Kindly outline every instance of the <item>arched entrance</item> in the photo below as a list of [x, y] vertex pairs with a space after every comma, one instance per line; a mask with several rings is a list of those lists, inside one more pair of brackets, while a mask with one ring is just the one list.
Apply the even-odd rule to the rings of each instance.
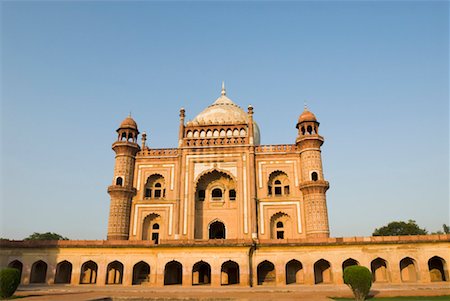
[[136, 263], [133, 268], [133, 277], [132, 284], [134, 285], [138, 285], [144, 283], [146, 283], [150, 281], [150, 267], [146, 262], [142, 261], [141, 261], [137, 263]]
[[286, 264], [286, 284], [296, 284], [303, 283], [304, 279], [302, 263], [297, 260], [293, 259]]
[[65, 260], [59, 263], [58, 263], [56, 267], [55, 280], [54, 279], [55, 284], [70, 284], [71, 280], [72, 268], [72, 264]]
[[359, 265], [359, 262], [356, 260], [352, 258], [349, 258], [345, 260], [342, 264], [342, 270], [344, 273], [345, 268], [350, 266]]
[[44, 261], [40, 260], [39, 260], [32, 265], [30, 279], [30, 283], [45, 283], [46, 281], [47, 265]]
[[371, 268], [373, 280], [373, 282], [387, 282], [388, 280], [387, 261], [381, 258], [375, 258], [371, 263]]
[[428, 260], [428, 266], [430, 275], [430, 279], [432, 282], [447, 281], [448, 281], [448, 275], [446, 272], [446, 265], [445, 260], [440, 257], [436, 256], [435, 256]]
[[92, 261], [87, 261], [82, 265], [81, 270], [80, 280], [80, 284], [94, 284], [96, 283], [97, 275], [97, 271], [98, 267], [96, 263]]
[[332, 281], [331, 267], [330, 263], [327, 260], [321, 259], [315, 263], [314, 266], [314, 270], [315, 284], [327, 283], [331, 283]]
[[221, 269], [221, 285], [228, 285], [237, 284], [240, 282], [239, 279], [239, 266], [236, 262], [232, 261], [228, 261], [224, 263], [223, 262]]
[[13, 268], [19, 270], [20, 274], [19, 278], [21, 282], [22, 271], [23, 269], [23, 264], [19, 260], [15, 260], [11, 262], [8, 265], [9, 268]]
[[403, 258], [400, 262], [401, 280], [404, 282], [415, 282], [419, 279], [417, 274], [415, 260], [409, 257], [405, 257], [407, 258]]
[[216, 222], [211, 223], [209, 227], [209, 239], [224, 239], [226, 238], [225, 233], [225, 226], [222, 222], [218, 221], [214, 221]]
[[117, 261], [112, 261], [114, 262], [109, 263], [107, 267], [107, 275], [106, 284], [122, 284], [123, 272], [123, 265], [121, 262]]
[[194, 264], [192, 274], [192, 284], [195, 285], [201, 285], [210, 284], [211, 282], [211, 268], [209, 264], [203, 261], [201, 261]]
[[154, 242], [154, 244], [159, 244], [161, 230], [162, 220], [160, 215], [153, 213], [151, 213], [144, 218], [142, 229], [142, 240], [150, 240]]
[[274, 264], [266, 260], [265, 260], [258, 265], [257, 269], [257, 273], [258, 285], [274, 285], [276, 281], [276, 273]]
[[169, 285], [182, 284], [182, 264], [176, 261], [170, 261], [172, 262], [168, 262], [165, 266], [164, 275], [164, 285]]

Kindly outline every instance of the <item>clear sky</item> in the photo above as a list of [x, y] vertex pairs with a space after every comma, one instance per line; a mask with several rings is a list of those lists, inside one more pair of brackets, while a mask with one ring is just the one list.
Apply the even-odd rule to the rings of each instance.
[[51, 2], [1, 1], [1, 197], [0, 236], [19, 240], [34, 232], [56, 232], [73, 239], [106, 239], [109, 196], [106, 191], [113, 177], [114, 154], [111, 148], [119, 124], [131, 111], [141, 131], [147, 131], [150, 147], [176, 147], [179, 107], [186, 107], [187, 118], [191, 119], [219, 96], [222, 79], [226, 82], [228, 96], [243, 108], [252, 103], [261, 131], [262, 145], [295, 143], [297, 119], [306, 101], [321, 123], [321, 133], [326, 139], [322, 149], [325, 178], [331, 183], [327, 196], [331, 236], [353, 236], [370, 235], [374, 229], [391, 221], [412, 219], [430, 231], [440, 230], [443, 223], [449, 223], [449, 5], [447, 1], [407, 1], [225, 2], [159, 2], [97, 1]]

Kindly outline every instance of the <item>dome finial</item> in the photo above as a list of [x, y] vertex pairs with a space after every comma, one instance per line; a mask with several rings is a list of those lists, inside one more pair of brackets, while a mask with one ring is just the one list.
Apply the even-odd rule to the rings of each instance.
[[223, 80], [222, 82], [222, 86], [221, 95], [224, 95], [222, 96], [226, 95], [225, 84]]
[[304, 105], [304, 110], [307, 111], [308, 111], [307, 103], [305, 100]]

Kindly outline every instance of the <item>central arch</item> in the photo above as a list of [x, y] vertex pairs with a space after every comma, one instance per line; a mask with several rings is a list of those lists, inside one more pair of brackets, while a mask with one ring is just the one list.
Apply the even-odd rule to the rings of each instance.
[[47, 268], [47, 264], [44, 261], [40, 260], [33, 263], [31, 270], [30, 281], [30, 283], [45, 283], [46, 281]]
[[143, 261], [139, 261], [141, 262], [136, 263], [133, 268], [133, 278], [132, 285], [137, 285], [150, 282], [150, 265]]
[[56, 267], [55, 280], [54, 279], [55, 284], [70, 284], [71, 280], [72, 268], [72, 264], [65, 260], [59, 263], [58, 263]]
[[304, 279], [303, 271], [303, 267], [301, 263], [297, 260], [293, 259], [287, 263], [285, 268], [286, 270], [286, 284], [296, 284], [303, 283]]
[[210, 284], [211, 282], [211, 268], [210, 266], [207, 262], [201, 261], [194, 264], [192, 272], [192, 284], [195, 285], [201, 285]]
[[388, 282], [388, 277], [387, 264], [386, 260], [382, 259], [383, 258], [378, 257], [371, 262], [371, 269], [373, 278], [373, 282]]
[[409, 257], [404, 257], [400, 262], [400, 266], [401, 278], [402, 282], [415, 282], [419, 279], [417, 274], [415, 260]]
[[173, 285], [182, 284], [182, 264], [176, 261], [170, 261], [172, 262], [168, 262], [165, 266], [164, 273], [164, 285]]
[[222, 222], [218, 221], [213, 221], [209, 226], [209, 239], [225, 239], [226, 237], [226, 231], [225, 226]]
[[123, 268], [124, 268], [122, 263], [118, 261], [114, 261], [110, 263], [109, 263], [107, 267], [107, 275], [106, 284], [122, 284], [123, 274]]
[[327, 260], [323, 259], [319, 259], [314, 265], [314, 272], [315, 284], [327, 283], [331, 283], [332, 281], [331, 267], [330, 263]]
[[221, 267], [221, 285], [227, 285], [238, 284], [240, 283], [239, 276], [239, 265], [235, 262], [230, 260], [228, 261], [223, 263]]
[[257, 269], [257, 273], [258, 285], [274, 285], [276, 282], [276, 273], [274, 264], [272, 262], [265, 260], [258, 265]]
[[97, 271], [98, 267], [96, 263], [90, 260], [84, 263], [83, 264], [81, 268], [80, 283], [81, 284], [95, 284], [97, 279]]

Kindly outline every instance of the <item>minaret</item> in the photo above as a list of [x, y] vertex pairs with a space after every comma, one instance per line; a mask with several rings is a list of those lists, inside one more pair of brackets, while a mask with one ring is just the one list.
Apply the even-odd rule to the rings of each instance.
[[300, 116], [297, 124], [298, 134], [296, 141], [296, 145], [300, 151], [301, 165], [301, 178], [300, 189], [303, 195], [304, 206], [306, 222], [306, 234], [308, 238], [325, 237], [329, 237], [329, 228], [326, 199], [326, 192], [329, 187], [329, 183], [324, 180], [323, 173], [321, 155], [321, 146], [324, 141], [323, 137], [319, 135], [318, 131], [319, 127], [319, 123], [313, 113], [308, 110], [305, 105], [305, 110]]
[[128, 240], [129, 234], [129, 230], [131, 203], [132, 197], [136, 194], [136, 190], [133, 186], [133, 181], [135, 161], [135, 157], [140, 148], [137, 142], [137, 137], [139, 133], [136, 122], [129, 115], [121, 124], [117, 130], [118, 136], [117, 141], [113, 143], [112, 148], [116, 154], [115, 161], [113, 184], [107, 188], [111, 198], [107, 240]]

